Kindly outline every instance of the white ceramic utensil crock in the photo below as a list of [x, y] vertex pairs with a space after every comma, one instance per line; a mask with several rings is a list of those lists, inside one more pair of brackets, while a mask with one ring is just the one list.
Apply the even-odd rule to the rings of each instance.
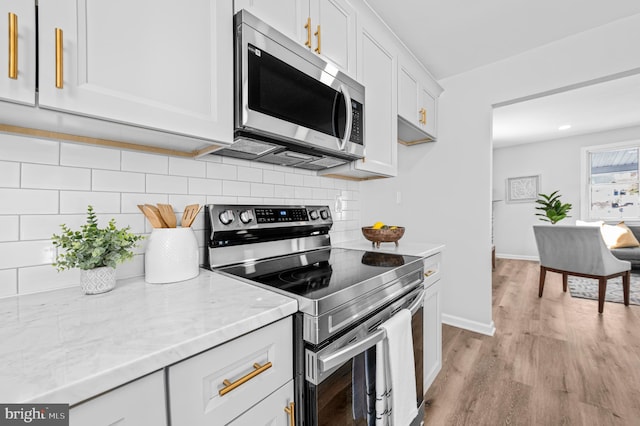
[[148, 240], [145, 255], [145, 281], [149, 283], [168, 283], [186, 280], [199, 276], [199, 257], [197, 240], [192, 228], [188, 227], [184, 228], [177, 228], [154, 228]]

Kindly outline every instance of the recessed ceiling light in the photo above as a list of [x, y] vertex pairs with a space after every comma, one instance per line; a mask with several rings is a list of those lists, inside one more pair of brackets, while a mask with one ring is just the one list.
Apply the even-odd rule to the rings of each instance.
[[562, 131], [570, 129], [572, 126], [569, 124], [564, 124], [566, 125], [562, 125], [558, 127], [558, 130]]

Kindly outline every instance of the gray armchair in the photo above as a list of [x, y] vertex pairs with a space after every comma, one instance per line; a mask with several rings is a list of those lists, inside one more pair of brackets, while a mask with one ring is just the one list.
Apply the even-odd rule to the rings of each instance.
[[598, 279], [599, 285], [598, 312], [602, 314], [607, 283], [610, 278], [622, 276], [623, 280], [624, 305], [629, 306], [630, 271], [631, 267], [630, 262], [616, 259], [605, 244], [599, 227], [577, 226], [537, 226], [533, 226], [540, 259], [539, 297], [542, 297], [547, 270], [562, 274], [563, 280], [563, 290], [567, 292], [567, 276], [570, 275]]

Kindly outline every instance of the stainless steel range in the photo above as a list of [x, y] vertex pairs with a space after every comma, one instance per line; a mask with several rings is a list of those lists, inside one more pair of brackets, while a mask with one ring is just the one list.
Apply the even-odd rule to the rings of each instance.
[[208, 245], [206, 267], [297, 299], [299, 310], [294, 319], [296, 418], [299, 425], [374, 425], [375, 418], [375, 345], [386, 336], [377, 327], [403, 307], [412, 311], [412, 328], [416, 377], [418, 415], [412, 424], [420, 425], [424, 416], [422, 380], [422, 331], [423, 268], [421, 257], [331, 247], [329, 232], [333, 223], [330, 210], [327, 206], [287, 206], [209, 205], [205, 208], [206, 240]]

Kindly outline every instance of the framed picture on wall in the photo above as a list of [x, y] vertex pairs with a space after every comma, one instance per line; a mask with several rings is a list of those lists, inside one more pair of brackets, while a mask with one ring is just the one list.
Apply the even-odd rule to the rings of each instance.
[[540, 175], [534, 175], [530, 176], [526, 176], [507, 178], [506, 183], [506, 201], [509, 203], [535, 202], [538, 197], [540, 181]]

